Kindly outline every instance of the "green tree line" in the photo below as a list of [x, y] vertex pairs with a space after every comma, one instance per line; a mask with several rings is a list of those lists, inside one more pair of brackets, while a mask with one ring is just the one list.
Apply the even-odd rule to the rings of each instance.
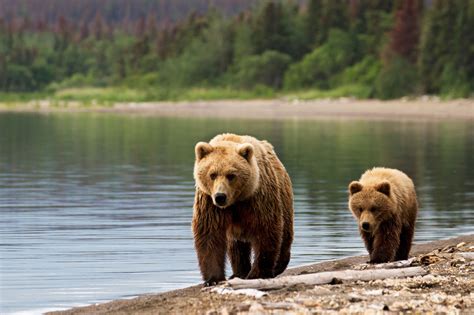
[[163, 25], [151, 11], [132, 21], [112, 22], [102, 17], [100, 10], [87, 22], [78, 17], [74, 20], [59, 15], [51, 22], [32, 21], [25, 17], [0, 20], [0, 90], [6, 92], [48, 91], [71, 87], [98, 86], [125, 86], [138, 89], [176, 90], [197, 87], [218, 87], [252, 91], [259, 90], [286, 91], [311, 90], [340, 90], [343, 95], [365, 98], [395, 98], [407, 95], [436, 94], [452, 97], [471, 97], [474, 89], [474, 0], [399, 0], [395, 1], [373, 0], [309, 0], [305, 2], [295, 1], [263, 1], [236, 15], [230, 16], [217, 9], [210, 9], [203, 13], [194, 13], [179, 21]]

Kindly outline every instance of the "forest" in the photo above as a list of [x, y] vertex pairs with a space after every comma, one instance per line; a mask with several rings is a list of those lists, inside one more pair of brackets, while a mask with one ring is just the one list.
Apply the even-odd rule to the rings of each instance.
[[183, 91], [193, 89], [218, 94], [214, 97], [226, 97], [225, 91], [238, 91], [232, 96], [271, 97], [279, 93], [298, 93], [311, 96], [342, 96], [387, 99], [426, 94], [449, 98], [472, 97], [474, 89], [474, 0], [394, 0], [317, 0], [295, 1], [221, 0], [105, 0], [101, 1], [19, 0], [0, 0], [0, 95], [38, 93], [49, 95], [73, 89], [102, 88], [114, 87], [140, 94], [139, 100], [175, 99]]

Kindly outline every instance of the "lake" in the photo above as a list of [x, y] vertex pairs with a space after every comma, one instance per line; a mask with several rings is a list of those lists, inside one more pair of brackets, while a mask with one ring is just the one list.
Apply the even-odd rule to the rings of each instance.
[[0, 310], [2, 314], [26, 311], [36, 313], [179, 288], [201, 282], [194, 250], [190, 225], [194, 192], [193, 170], [195, 142], [208, 140], [218, 133], [229, 132], [253, 135], [271, 142], [292, 178], [295, 197], [295, 236], [290, 267], [335, 258], [365, 253], [355, 222], [347, 208], [347, 187], [350, 181], [359, 178], [363, 171], [376, 165], [402, 169], [414, 180], [421, 205], [415, 237], [417, 243], [474, 232], [474, 127], [472, 122], [400, 122], [336, 120], [314, 121], [284, 121], [170, 118], [83, 113], [61, 114], [4, 114], [0, 116]]

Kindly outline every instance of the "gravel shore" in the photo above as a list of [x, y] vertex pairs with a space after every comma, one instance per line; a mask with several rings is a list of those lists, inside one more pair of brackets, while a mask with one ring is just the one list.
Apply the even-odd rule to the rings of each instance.
[[90, 112], [113, 113], [144, 115], [168, 117], [182, 117], [252, 119], [342, 119], [379, 120], [474, 120], [474, 99], [463, 99], [442, 101], [433, 97], [423, 97], [415, 99], [401, 99], [388, 101], [372, 100], [360, 100], [347, 98], [335, 99], [311, 100], [306, 101], [281, 99], [267, 100], [233, 100], [211, 101], [177, 102], [125, 103], [119, 103], [108, 106], [91, 105], [84, 106], [76, 102], [61, 102], [52, 104], [48, 101], [35, 101], [27, 103], [9, 105], [0, 103], [0, 112], [40, 112], [44, 113], [57, 112]]
[[[282, 289], [263, 292], [264, 296], [258, 298], [244, 295], [224, 295], [205, 289], [198, 285], [184, 289], [167, 292], [162, 294], [146, 295], [130, 300], [122, 300], [59, 312], [51, 314], [316, 314], [323, 313], [327, 314], [350, 313], [379, 314], [388, 311], [394, 312], [437, 313], [474, 313], [474, 234], [449, 239], [414, 245], [411, 254], [414, 258], [412, 264], [416, 266], [421, 266], [427, 271], [426, 275], [407, 278], [389, 278], [381, 280], [347, 282], [335, 280], [333, 284], [317, 285], [318, 286], [298, 285]], [[358, 270], [372, 267], [365, 264], [368, 256], [356, 256], [288, 269], [282, 276], [315, 273], [325, 271], [352, 269]]]

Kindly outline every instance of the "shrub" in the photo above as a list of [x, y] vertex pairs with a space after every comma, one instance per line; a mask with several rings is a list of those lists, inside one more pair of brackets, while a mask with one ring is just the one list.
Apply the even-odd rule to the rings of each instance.
[[468, 97], [472, 96], [474, 89], [472, 82], [469, 82], [468, 77], [466, 73], [463, 69], [457, 70], [453, 63], [448, 63], [444, 68], [441, 75], [440, 80], [440, 93], [443, 97], [452, 98], [459, 98]]
[[283, 76], [291, 61], [291, 57], [285, 54], [275, 51], [269, 50], [259, 55], [255, 55], [244, 57], [237, 65], [236, 73], [234, 77], [236, 86], [237, 85], [244, 88], [255, 88], [258, 84], [277, 89], [282, 86]]
[[285, 89], [295, 89], [305, 87], [315, 87], [323, 89], [330, 88], [330, 79], [355, 61], [357, 57], [358, 45], [356, 37], [348, 33], [337, 29], [330, 30], [328, 41], [323, 45], [317, 48], [310, 53], [303, 57], [301, 61], [291, 66], [285, 75], [284, 82]]
[[336, 86], [356, 85], [365, 87], [364, 90], [368, 95], [365, 97], [373, 97], [375, 93], [375, 88], [374, 88], [377, 77], [381, 70], [382, 66], [379, 60], [372, 56], [367, 56], [361, 61], [347, 68], [336, 78], [332, 84], [332, 86], [338, 85]]
[[416, 91], [417, 85], [417, 74], [415, 66], [414, 66], [405, 59], [401, 57], [395, 57], [386, 64], [378, 75], [375, 86], [376, 92], [376, 97], [383, 99], [392, 99], [412, 94]]

